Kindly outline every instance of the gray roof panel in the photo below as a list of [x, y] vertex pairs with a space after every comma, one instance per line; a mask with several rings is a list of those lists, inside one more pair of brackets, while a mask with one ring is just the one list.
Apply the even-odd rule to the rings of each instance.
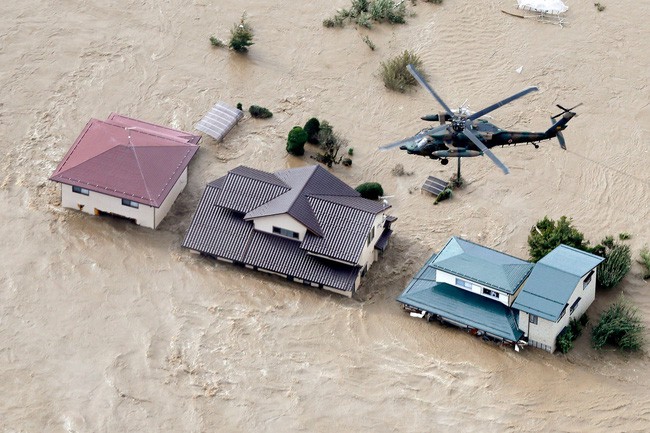
[[309, 197], [309, 202], [317, 219], [323, 228], [323, 237], [307, 235], [303, 241], [301, 248], [312, 253], [334, 258], [352, 263], [357, 263], [362, 252], [369, 232], [375, 218], [374, 214], [362, 211], [335, 203], [321, 200], [315, 197]]
[[222, 191], [215, 205], [239, 212], [246, 213], [256, 208], [286, 192], [289, 188], [254, 177], [250, 177], [231, 171], [226, 176], [221, 188]]
[[234, 260], [241, 261], [245, 252], [247, 241], [253, 230], [253, 225], [234, 215], [231, 210], [215, 206], [219, 193], [219, 189], [208, 186], [205, 190], [189, 229], [182, 244], [185, 247], [208, 254]]
[[339, 264], [310, 255], [300, 248], [299, 242], [283, 238], [255, 230], [245, 259], [245, 263], [275, 272], [284, 274], [312, 282], [318, 283], [344, 291], [354, 291], [355, 282], [359, 272], [359, 267]]

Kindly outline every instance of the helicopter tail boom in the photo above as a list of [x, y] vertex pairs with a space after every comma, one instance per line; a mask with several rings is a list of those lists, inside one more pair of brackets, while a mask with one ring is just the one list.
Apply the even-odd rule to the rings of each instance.
[[567, 124], [577, 113], [571, 112], [565, 112], [559, 120], [552, 125], [546, 132], [545, 130], [545, 135], [550, 138], [557, 136], [561, 131], [565, 129]]

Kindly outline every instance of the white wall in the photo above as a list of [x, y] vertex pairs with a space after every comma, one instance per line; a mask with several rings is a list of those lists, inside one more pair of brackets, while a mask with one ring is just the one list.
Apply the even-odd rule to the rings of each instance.
[[[514, 300], [515, 299], [504, 292], [482, 285], [463, 277], [458, 277], [452, 274], [440, 270], [436, 270], [436, 282], [446, 283], [464, 290], [472, 292], [505, 305], [509, 307]], [[473, 286], [471, 290], [465, 287], [456, 284], [456, 278], [471, 282]], [[487, 289], [499, 293], [499, 299], [489, 295], [483, 294], [483, 289]]]
[[61, 183], [62, 193], [62, 206], [67, 208], [76, 209], [92, 215], [97, 215], [96, 210], [119, 215], [128, 218], [134, 219], [138, 225], [151, 228], [155, 228], [154, 219], [154, 208], [150, 206], [140, 203], [138, 209], [123, 205], [121, 198], [111, 196], [93, 191], [89, 191], [89, 195], [85, 195], [73, 192], [71, 185]]
[[372, 229], [371, 227], [366, 234], [366, 238], [363, 249], [360, 255], [358, 263], [361, 267], [366, 266], [368, 270], [378, 257], [378, 252], [374, 248], [377, 242], [384, 230], [385, 214], [383, 213], [378, 213], [373, 222], [373, 226], [375, 230], [374, 236], [369, 244], [367, 241], [367, 237]]
[[184, 189], [187, 183], [187, 179], [188, 171], [187, 166], [161, 205], [158, 209], [154, 208], [154, 228], [157, 227], [168, 213], [176, 199]]
[[277, 235], [279, 235], [273, 232], [273, 226], [293, 231], [299, 233], [299, 240], [302, 241], [306, 233], [307, 228], [288, 214], [281, 214], [277, 215], [266, 216], [253, 219], [254, 227], [257, 230]]

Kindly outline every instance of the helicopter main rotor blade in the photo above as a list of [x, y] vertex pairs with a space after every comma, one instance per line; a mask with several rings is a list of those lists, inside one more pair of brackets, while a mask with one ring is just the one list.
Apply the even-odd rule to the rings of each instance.
[[448, 129], [449, 125], [445, 124], [431, 129], [426, 129], [415, 135], [411, 137], [395, 142], [379, 147], [380, 150], [388, 150], [394, 148], [398, 146], [410, 144], [416, 144], [424, 138], [432, 135], [441, 131]]
[[476, 135], [467, 128], [462, 131], [478, 148], [492, 160], [494, 164], [498, 166], [505, 174], [509, 174], [509, 170], [507, 166], [500, 161], [476, 136]]
[[402, 140], [398, 141], [379, 147], [379, 149], [383, 151], [391, 149], [402, 145], [415, 144], [421, 141], [421, 140], [429, 135], [428, 133], [422, 133], [422, 132], [410, 137], [406, 138]]
[[455, 117], [453, 113], [443, 100], [440, 97], [428, 84], [424, 79], [411, 64], [408, 64], [407, 67], [408, 70], [411, 74], [418, 82], [421, 86], [425, 88], [438, 102], [452, 118]]
[[495, 110], [501, 107], [534, 91], [538, 91], [538, 88], [534, 86], [525, 89], [509, 97], [504, 99], [481, 110], [476, 112], [468, 117], [468, 120], [474, 120], [479, 118], [490, 112]]

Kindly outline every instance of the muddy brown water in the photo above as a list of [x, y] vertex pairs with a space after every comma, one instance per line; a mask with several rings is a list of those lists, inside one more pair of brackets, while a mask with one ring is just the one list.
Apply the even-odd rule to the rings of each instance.
[[[590, 4], [571, 1], [565, 29], [503, 15], [509, 1], [417, 3], [406, 25], [326, 30], [320, 21], [350, 2], [103, 1], [67, 2], [25, 0], [0, 4], [0, 124], [2, 175], [0, 179], [2, 258], [0, 283], [0, 432], [284, 431], [650, 431], [649, 359], [646, 353], [628, 355], [591, 349], [586, 335], [567, 356], [526, 349], [521, 354], [486, 343], [463, 332], [407, 317], [394, 299], [427, 258], [452, 235], [460, 235], [525, 259], [527, 230], [542, 216], [573, 216], [575, 225], [594, 241], [606, 234], [630, 232], [634, 254], [650, 241], [648, 196], [650, 192], [648, 41], [640, 35], [650, 15], [648, 2], [612, 1], [601, 14]], [[382, 182], [397, 217], [395, 239], [382, 261], [372, 267], [357, 298], [347, 299], [198, 257], [179, 246], [205, 184], [241, 164], [271, 171], [313, 162], [287, 156], [283, 150], [287, 132], [314, 115], [329, 121], [354, 147], [353, 167], [334, 167], [333, 173], [352, 185], [374, 180]], [[271, 120], [244, 119], [221, 145], [206, 137], [190, 168], [189, 185], [156, 232], [108, 217], [93, 217], [59, 207], [59, 189], [46, 180], [90, 117], [105, 118], [112, 111], [187, 130], [217, 101], [268, 106], [275, 114]], [[452, 107], [467, 99], [474, 110], [533, 84], [541, 91], [494, 112], [492, 121], [506, 128], [546, 129], [554, 104], [585, 103], [565, 133], [569, 150], [563, 153], [555, 143], [496, 150], [513, 173], [506, 177], [484, 157], [462, 163], [468, 186], [438, 207], [416, 189], [429, 174], [448, 177], [455, 168], [396, 152], [377, 152], [377, 146], [408, 136], [425, 126], [418, 116], [440, 110], [422, 89], [402, 95], [386, 91], [377, 77], [380, 62], [406, 49], [419, 52], [431, 83]], [[622, 292], [638, 306], [649, 326], [650, 296], [637, 263], [619, 288], [600, 294], [589, 312], [592, 319]], [[257, 36], [247, 56], [209, 47], [209, 35], [224, 38], [245, 9]], [[414, 174], [395, 178], [390, 170], [399, 162]], [[367, 35], [378, 48], [372, 52], [361, 38]]]

